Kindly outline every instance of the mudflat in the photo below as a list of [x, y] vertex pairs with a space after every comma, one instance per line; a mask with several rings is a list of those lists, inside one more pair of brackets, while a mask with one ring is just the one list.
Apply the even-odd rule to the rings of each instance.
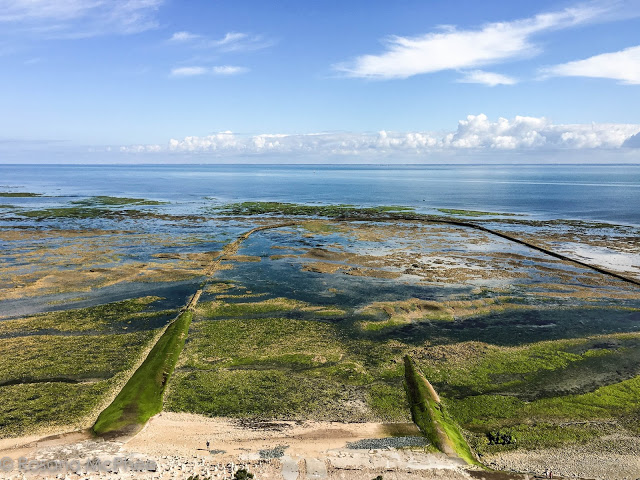
[[[191, 216], [162, 211], [163, 205], [134, 199], [135, 214], [112, 211], [121, 204], [99, 200], [73, 206], [74, 211], [37, 213], [38, 224], [12, 225], [18, 220], [5, 219], [0, 235], [3, 248], [0, 337], [0, 434], [4, 446], [19, 445], [17, 451], [43, 456], [54, 440], [38, 441], [43, 435], [86, 431], [131, 388], [136, 371], [151, 365], [157, 375], [142, 394], [153, 418], [111, 439], [62, 435], [56, 448], [84, 455], [126, 452], [168, 461], [167, 475], [197, 459], [212, 475], [214, 462], [246, 464], [263, 475], [308, 475], [313, 467], [330, 479], [354, 470], [397, 479], [444, 470], [443, 475], [469, 475], [458, 459], [439, 455], [414, 425], [404, 385], [404, 357], [409, 356], [432, 385], [479, 462], [493, 468], [540, 475], [548, 458], [557, 474], [597, 478], [606, 464], [609, 478], [625, 478], [637, 465], [640, 344], [640, 290], [635, 259], [640, 252], [634, 227], [568, 221], [541, 223], [508, 216], [476, 215], [460, 223], [458, 210], [436, 219], [396, 207], [365, 209], [341, 206], [323, 209], [277, 204], [232, 205]], [[163, 342], [171, 346], [171, 362], [154, 362], [154, 347]], [[172, 327], [186, 310], [192, 318], [184, 331]], [[166, 335], [180, 335], [173, 343]]]

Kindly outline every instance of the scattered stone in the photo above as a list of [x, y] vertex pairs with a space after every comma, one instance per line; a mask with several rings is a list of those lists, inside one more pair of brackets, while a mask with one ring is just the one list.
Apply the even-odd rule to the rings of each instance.
[[357, 449], [370, 450], [390, 448], [399, 449], [397, 448], [418, 447], [422, 447], [428, 444], [426, 438], [419, 436], [403, 436], [399, 437], [391, 437], [383, 438], [365, 439], [354, 442], [348, 442], [346, 446], [350, 449]]
[[284, 452], [288, 447], [288, 445], [279, 445], [271, 449], [259, 450], [259, 455], [261, 459], [271, 459], [280, 458], [284, 456]]

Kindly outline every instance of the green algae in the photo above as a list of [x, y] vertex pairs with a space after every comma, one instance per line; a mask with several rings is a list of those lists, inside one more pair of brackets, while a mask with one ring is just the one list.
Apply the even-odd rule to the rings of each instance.
[[65, 218], [76, 219], [92, 219], [102, 217], [111, 213], [107, 210], [96, 208], [74, 207], [59, 207], [57, 208], [51, 208], [35, 210], [24, 210], [17, 212], [22, 216], [38, 219]]
[[[287, 299], [272, 299], [276, 302], [257, 301], [253, 307], [246, 303], [211, 309], [211, 304], [202, 304], [196, 311], [197, 317], [191, 327], [189, 339], [167, 393], [166, 408], [173, 411], [185, 411], [214, 416], [223, 415], [238, 417], [323, 419], [341, 421], [362, 421], [376, 419], [384, 421], [407, 421], [408, 410], [402, 389], [402, 372], [395, 367], [389, 370], [389, 364], [396, 355], [397, 346], [367, 340], [353, 341], [342, 324], [324, 322], [326, 310], [333, 313], [332, 307], [321, 307]], [[305, 318], [291, 318], [302, 314]]]
[[147, 296], [78, 309], [64, 310], [37, 314], [23, 318], [0, 321], [0, 336], [10, 336], [39, 333], [92, 332], [123, 331], [129, 329], [145, 329], [149, 321], [168, 315], [171, 311], [145, 311], [155, 303], [160, 297]]
[[330, 234], [335, 233], [341, 230], [335, 225], [328, 223], [320, 221], [307, 221], [301, 225], [303, 229], [313, 234]]
[[[473, 444], [477, 451], [484, 453], [516, 448], [548, 448], [578, 441], [585, 441], [603, 434], [603, 427], [612, 422], [618, 422], [633, 430], [640, 431], [640, 425], [637, 421], [640, 378], [640, 333], [605, 335], [579, 339], [549, 341], [516, 347], [505, 348], [479, 344], [463, 344], [435, 347], [428, 355], [439, 360], [420, 359], [420, 366], [439, 390], [456, 421], [474, 434]], [[504, 445], [493, 444], [488, 440], [493, 433], [509, 430], [514, 442]]]
[[156, 312], [148, 310], [159, 297], [144, 297], [87, 308], [43, 313], [23, 318], [0, 321], [0, 417], [0, 437], [36, 432], [48, 427], [75, 426], [87, 427], [88, 418], [118, 384], [127, 371], [131, 369], [156, 333], [155, 327], [169, 312], [164, 311]]
[[481, 211], [471, 210], [457, 209], [441, 208], [436, 209], [443, 213], [451, 215], [466, 216], [476, 217], [483, 216], [515, 216], [518, 214], [508, 213], [502, 213]]
[[153, 336], [153, 331], [109, 335], [30, 335], [0, 339], [0, 421], [0, 438], [38, 432], [47, 427], [85, 427], [88, 418], [118, 383], [126, 370], [132, 368], [140, 354]]
[[[218, 297], [220, 299], [212, 302], [205, 302], [199, 305], [197, 310], [200, 315], [210, 318], [240, 317], [245, 316], [252, 316], [264, 314], [273, 314], [279, 312], [288, 312], [292, 311], [305, 312], [311, 312], [315, 315], [326, 316], [334, 316], [344, 314], [343, 310], [333, 307], [323, 307], [313, 306], [308, 303], [281, 297], [268, 299], [260, 301], [246, 302], [224, 302], [219, 300], [232, 300], [228, 295], [223, 295]], [[263, 295], [254, 295], [252, 296], [244, 294], [235, 298], [241, 299], [258, 298]]]
[[415, 210], [411, 207], [397, 206], [388, 206], [360, 207], [348, 204], [322, 205], [310, 205], [289, 203], [273, 202], [241, 202], [212, 208], [212, 211], [221, 215], [241, 215], [245, 216], [254, 215], [312, 216], [325, 217], [347, 217], [365, 215], [375, 215], [392, 212], [407, 212]]
[[167, 204], [167, 202], [146, 199], [122, 197], [104, 196], [96, 196], [85, 199], [71, 202], [73, 204], [85, 206], [119, 206], [128, 205], [151, 206]]
[[36, 197], [40, 197], [43, 195], [42, 194], [27, 192], [0, 192], [0, 198], [4, 197], [5, 198], [19, 198]]
[[49, 208], [30, 210], [21, 210], [16, 213], [29, 218], [42, 219], [68, 218], [71, 219], [83, 219], [133, 217], [137, 218], [148, 216], [149, 214], [139, 210], [132, 209], [118, 210], [110, 207], [139, 206], [153, 206], [162, 205], [167, 202], [135, 198], [104, 196], [97, 196], [71, 202], [72, 206], [53, 207]]
[[[640, 424], [638, 420], [638, 404], [640, 400], [640, 376], [615, 384], [603, 386], [592, 392], [579, 395], [569, 395], [526, 402], [513, 397], [507, 397], [500, 395], [481, 395], [468, 397], [460, 400], [448, 399], [448, 404], [456, 419], [476, 434], [474, 442], [478, 451], [484, 453], [516, 448], [532, 449], [537, 448], [550, 448], [569, 443], [582, 442], [596, 438], [606, 433], [608, 425], [623, 425], [635, 434], [640, 433]], [[514, 445], [490, 445], [487, 439], [488, 433], [506, 429], [510, 429], [516, 441]]]
[[100, 400], [112, 389], [114, 385], [112, 380], [89, 383], [72, 384], [56, 382], [12, 385], [0, 387], [0, 438], [14, 437], [40, 431], [44, 428], [67, 428], [71, 426], [78, 428], [85, 427], [86, 418], [93, 412]]
[[327, 408], [327, 398], [336, 403], [345, 396], [344, 389], [339, 385], [286, 370], [265, 369], [263, 370], [216, 370], [208, 371], [176, 372], [175, 378], [178, 384], [170, 389], [167, 400], [167, 408], [172, 411], [189, 412], [213, 416], [222, 416], [248, 418], [265, 418], [296, 419], [317, 417], [336, 420], [346, 420], [344, 413], [337, 410], [330, 412]]
[[184, 345], [192, 318], [191, 311], [185, 311], [169, 326], [153, 347], [144, 361], [121, 390], [113, 401], [99, 416], [92, 429], [95, 434], [102, 435], [136, 431], [152, 416], [160, 412], [163, 406], [163, 396], [166, 385], [173, 371]]
[[107, 379], [130, 367], [135, 356], [151, 340], [152, 332], [136, 332], [127, 334], [111, 335], [72, 335], [68, 336], [50, 335], [33, 335], [3, 339], [0, 346], [0, 386], [21, 383], [34, 383], [52, 381], [78, 381], [86, 379]]
[[410, 403], [413, 420], [431, 443], [441, 451], [449, 455], [456, 455], [463, 459], [470, 464], [479, 464], [455, 420], [449, 413], [445, 405], [437, 396], [427, 381], [409, 356], [404, 356], [405, 372], [405, 386]]
[[546, 341], [513, 347], [502, 347], [473, 342], [433, 348], [442, 361], [421, 361], [421, 367], [443, 394], [460, 397], [488, 394], [503, 394], [526, 400], [548, 397], [560, 397], [570, 393], [581, 393], [591, 391], [604, 382], [614, 383], [640, 374], [640, 334], [612, 334], [578, 339]]
[[92, 207], [86, 207], [75, 206], [71, 207], [62, 207], [33, 210], [21, 210], [17, 212], [20, 215], [38, 220], [51, 219], [85, 219], [108, 218], [118, 219], [119, 218], [139, 218], [154, 217], [150, 213], [138, 210], [129, 209], [121, 210], [113, 210], [108, 208]]

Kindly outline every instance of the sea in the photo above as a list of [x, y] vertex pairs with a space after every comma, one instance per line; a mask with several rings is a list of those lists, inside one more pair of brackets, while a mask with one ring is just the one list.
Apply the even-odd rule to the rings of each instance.
[[123, 196], [167, 201], [188, 211], [190, 205], [201, 205], [203, 200], [215, 203], [229, 203], [247, 201], [273, 201], [311, 204], [398, 205], [414, 207], [418, 212], [433, 213], [440, 208], [522, 214], [534, 219], [573, 219], [610, 222], [635, 226], [640, 226], [640, 165], [315, 165], [278, 165], [264, 164], [210, 165], [6, 165], [0, 165], [0, 191], [22, 191], [44, 194], [44, 198], [3, 198], [1, 203], [32, 207], [55, 198], [83, 197], [97, 195]]

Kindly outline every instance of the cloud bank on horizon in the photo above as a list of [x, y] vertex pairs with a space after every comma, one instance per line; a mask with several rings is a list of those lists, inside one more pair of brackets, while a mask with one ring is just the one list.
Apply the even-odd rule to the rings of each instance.
[[154, 144], [121, 146], [120, 153], [180, 153], [236, 156], [280, 154], [346, 156], [401, 154], [410, 155], [427, 155], [434, 152], [449, 151], [524, 151], [545, 150], [549, 151], [593, 149], [615, 149], [640, 147], [640, 124], [590, 124], [556, 125], [544, 118], [517, 116], [510, 120], [502, 117], [493, 122], [484, 114], [466, 116], [466, 120], [460, 120], [455, 131], [439, 134], [431, 132], [422, 132], [332, 133], [239, 135], [229, 131], [203, 136], [188, 136], [181, 140], [172, 139], [165, 145]]

